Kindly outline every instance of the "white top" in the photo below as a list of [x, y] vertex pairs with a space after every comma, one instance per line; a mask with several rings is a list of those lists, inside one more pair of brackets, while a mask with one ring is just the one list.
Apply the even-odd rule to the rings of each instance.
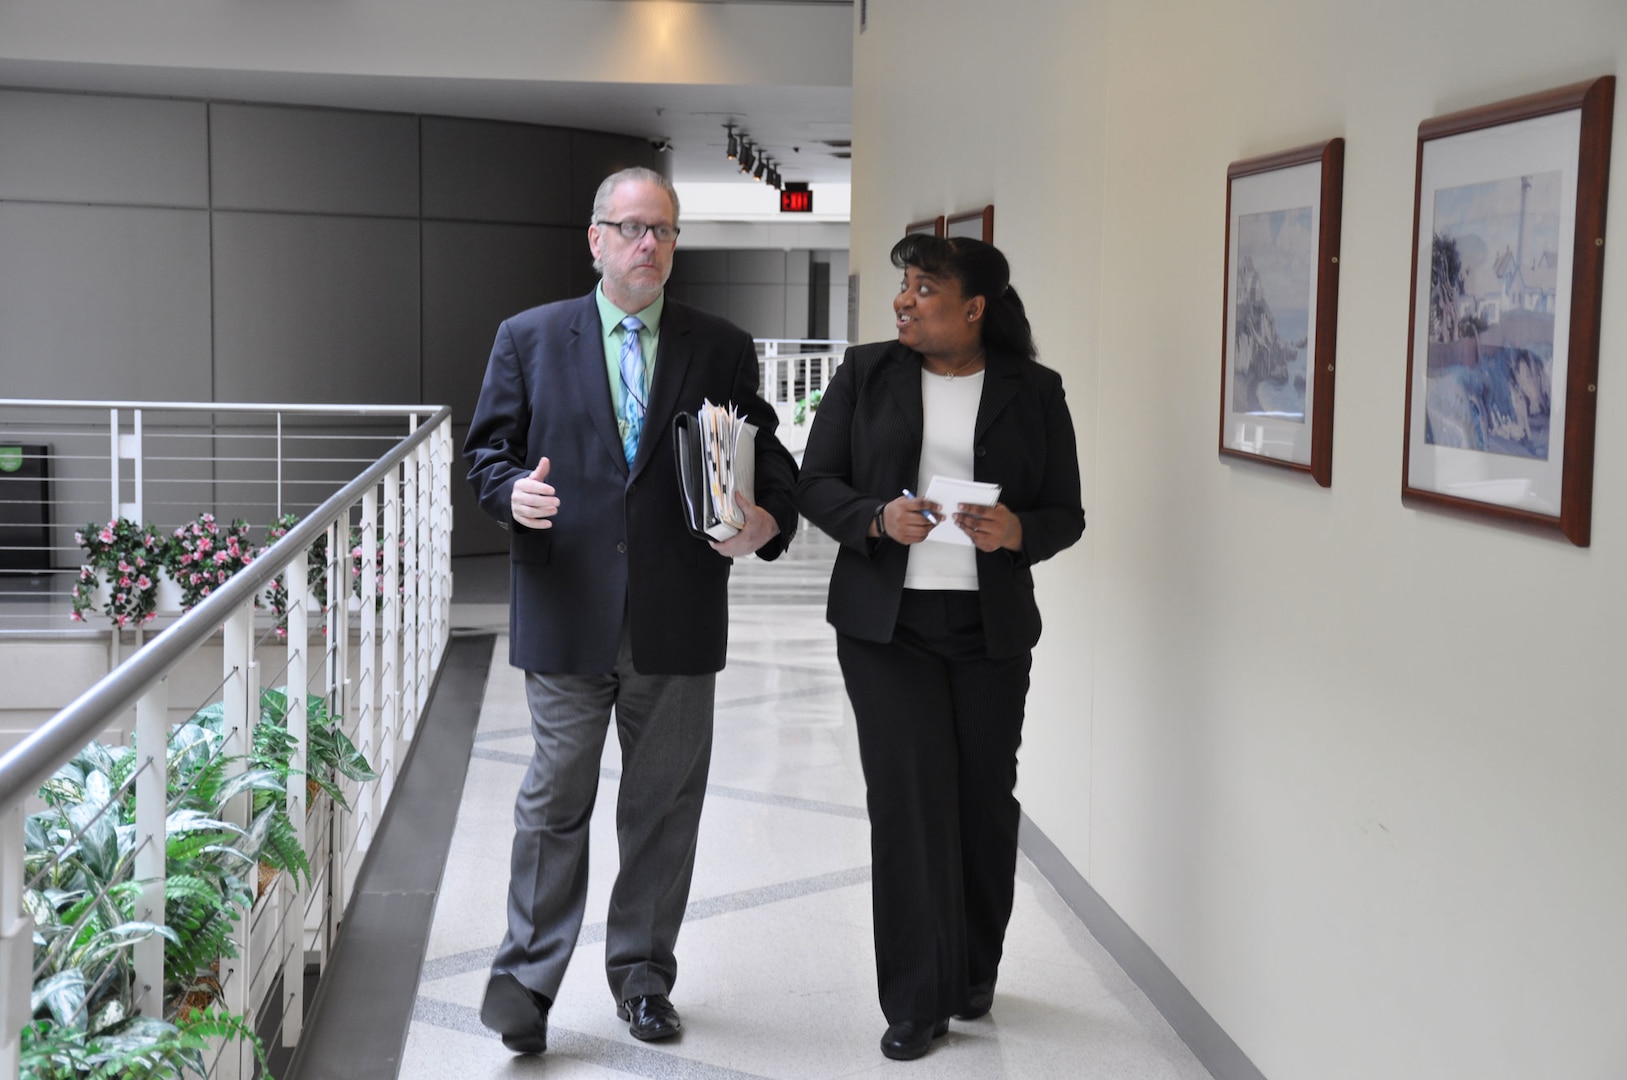
[[[917, 486], [913, 490], [920, 495], [934, 475], [964, 479], [973, 479], [975, 425], [984, 383], [984, 371], [962, 376], [935, 375], [922, 368], [923, 437]], [[904, 587], [910, 589], [975, 591], [978, 587], [975, 547], [961, 545], [923, 542], [910, 546]], [[946, 506], [945, 514], [954, 514], [956, 507]], [[943, 527], [958, 528], [950, 522]]]

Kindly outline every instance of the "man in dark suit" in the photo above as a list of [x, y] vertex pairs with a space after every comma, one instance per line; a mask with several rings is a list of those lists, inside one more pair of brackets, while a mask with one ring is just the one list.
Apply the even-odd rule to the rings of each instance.
[[[678, 198], [669, 181], [649, 169], [626, 169], [605, 179], [595, 198], [588, 240], [602, 282], [589, 296], [540, 306], [506, 320], [499, 329], [464, 450], [480, 505], [511, 531], [510, 663], [524, 670], [536, 749], [517, 798], [506, 935], [494, 961], [480, 1016], [515, 1053], [543, 1053], [548, 1018], [583, 920], [588, 874], [588, 830], [612, 707], [623, 757], [617, 816], [620, 869], [610, 897], [605, 943], [607, 977], [620, 1016], [640, 1040], [674, 1037], [681, 1024], [668, 996], [677, 974], [674, 947], [687, 900], [711, 749], [715, 678], [726, 659], [728, 577], [733, 556], [778, 557], [795, 533], [795, 463], [774, 436], [776, 414], [758, 394], [758, 365], [750, 337], [738, 327], [664, 297], [678, 231]], [[696, 411], [704, 400], [734, 404], [756, 428], [756, 505], [740, 500], [747, 526], [723, 543], [696, 539], [683, 518], [670, 428], [679, 411]]]

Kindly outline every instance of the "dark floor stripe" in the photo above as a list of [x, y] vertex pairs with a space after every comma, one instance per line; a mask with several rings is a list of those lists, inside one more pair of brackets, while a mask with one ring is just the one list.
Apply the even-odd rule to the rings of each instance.
[[413, 1011], [425, 946], [459, 806], [490, 665], [494, 636], [458, 635], [451, 640], [425, 710], [423, 721], [363, 866], [338, 940], [310, 1006], [309, 1019], [284, 1080], [395, 1080]]
[[[634, 1076], [663, 1080], [768, 1080], [762, 1076], [708, 1064], [634, 1042], [629, 1035], [626, 1042], [610, 1040], [552, 1026], [548, 1033], [547, 1055], [539, 1061], [538, 1072], [544, 1072], [543, 1064], [552, 1059], [568, 1058]], [[476, 1010], [468, 1007], [421, 997], [412, 1016], [415, 1021], [452, 1031], [496, 1039], [496, 1035], [482, 1026]]]
[[832, 691], [841, 691], [845, 693], [845, 684], [841, 682], [830, 682], [823, 684], [743, 698], [727, 699], [716, 701], [715, 709], [737, 708], [752, 705], [766, 704], [808, 697], [829, 695]]
[[[688, 923], [821, 893], [866, 884], [872, 879], [870, 867], [859, 867], [693, 901], [687, 906], [684, 921]], [[428, 961], [422, 967], [422, 984], [454, 977], [489, 968], [497, 951], [494, 946], [464, 952]], [[603, 942], [606, 924], [597, 922], [582, 926], [576, 947]]]
[[[866, 808], [725, 786], [708, 784], [707, 796], [759, 803], [778, 807], [864, 820], [868, 816]], [[471, 758], [528, 767], [531, 761], [531, 755], [506, 751], [477, 748], [472, 751]], [[600, 780], [620, 781], [620, 770], [600, 767]]]

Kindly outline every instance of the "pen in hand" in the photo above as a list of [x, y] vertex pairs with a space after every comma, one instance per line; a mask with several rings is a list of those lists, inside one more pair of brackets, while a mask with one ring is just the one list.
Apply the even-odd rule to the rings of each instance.
[[[935, 526], [939, 523], [939, 519], [931, 512], [923, 508], [919, 512], [927, 521]], [[912, 499], [917, 497], [907, 488], [903, 488], [902, 494], [905, 498]]]

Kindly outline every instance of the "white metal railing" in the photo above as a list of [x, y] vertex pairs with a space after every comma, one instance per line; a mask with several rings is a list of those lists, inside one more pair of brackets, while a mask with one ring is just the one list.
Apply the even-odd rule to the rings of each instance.
[[[223, 522], [240, 516], [261, 530], [285, 512], [307, 513], [395, 443], [404, 429], [433, 410], [423, 407], [0, 400], [0, 453], [10, 453], [10, 472], [0, 463], [0, 575], [0, 631], [61, 629], [68, 618], [70, 591], [83, 558], [74, 529], [122, 517], [168, 531], [208, 509]], [[41, 506], [45, 511], [43, 527], [28, 519]]]
[[799, 456], [806, 442], [808, 428], [819, 399], [845, 354], [846, 342], [836, 340], [756, 339], [762, 396], [775, 408], [781, 423], [778, 433], [781, 442], [794, 454]]
[[[172, 706], [187, 710], [200, 703], [175, 700], [172, 678], [207, 644], [219, 641], [221, 681], [211, 699], [223, 703], [229, 773], [242, 773], [261, 710], [261, 686], [284, 682], [289, 689], [285, 724], [294, 741], [292, 766], [296, 777], [306, 769], [308, 703], [319, 697], [380, 775], [376, 781], [343, 785], [350, 811], [322, 798], [309, 818], [305, 783], [288, 785], [287, 814], [312, 860], [312, 875], [301, 885], [281, 873], [232, 932], [237, 956], [220, 958], [217, 977], [226, 1008], [253, 1023], [272, 1005], [280, 1006], [282, 1043], [293, 1046], [299, 1036], [307, 952], [324, 964], [360, 867], [411, 741], [448, 642], [450, 611], [450, 464], [453, 452], [448, 408], [237, 406], [98, 402], [111, 414], [112, 502], [141, 515], [144, 491], [151, 481], [141, 451], [146, 411], [271, 412], [280, 446], [287, 417], [384, 416], [406, 421], [407, 433], [303, 518], [270, 548], [0, 759], [0, 1080], [19, 1076], [19, 1035], [30, 1020], [34, 958], [33, 925], [24, 906], [25, 814], [38, 788], [134, 705], [137, 761], [126, 786], [134, 788], [133, 864], [122, 869], [126, 880], [138, 884], [134, 918], [163, 926], [165, 915], [167, 777]], [[164, 941], [154, 935], [134, 945], [134, 1012], [163, 1017]], [[208, 1074], [228, 1080], [247, 1080], [256, 1062], [246, 1041], [215, 1041], [208, 1055]], [[265, 616], [256, 625], [256, 599], [279, 577], [288, 592], [286, 639], [278, 644]], [[316, 607], [309, 592], [309, 551], [326, 537], [327, 603]], [[87, 402], [0, 402], [1, 410], [83, 408]], [[279, 456], [274, 485], [280, 510], [286, 476]], [[247, 792], [235, 804], [235, 821], [247, 823]], [[383, 559], [381, 582], [377, 556], [379, 544], [400, 557]], [[121, 476], [120, 461], [134, 461], [134, 477]], [[352, 527], [359, 529], [359, 554], [351, 548]], [[133, 478], [134, 506], [122, 498]], [[280, 984], [280, 1001], [265, 999]]]

